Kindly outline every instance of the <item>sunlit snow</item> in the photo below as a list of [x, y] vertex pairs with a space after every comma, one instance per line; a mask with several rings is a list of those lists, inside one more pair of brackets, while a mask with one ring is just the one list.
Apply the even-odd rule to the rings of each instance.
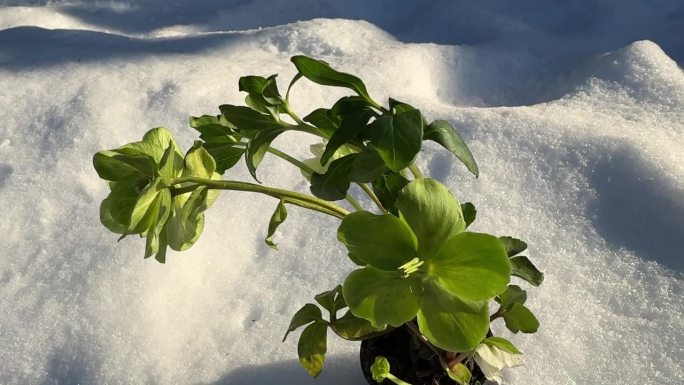
[[[307, 54], [363, 78], [377, 101], [391, 96], [419, 107], [431, 119], [448, 119], [462, 132], [480, 165], [481, 177], [475, 180], [449, 153], [428, 144], [418, 164], [431, 176], [443, 180], [462, 201], [471, 201], [479, 208], [475, 230], [522, 238], [529, 243], [529, 256], [547, 276], [542, 287], [529, 289], [529, 306], [542, 322], [536, 335], [511, 335], [498, 323], [495, 328], [524, 351], [525, 366], [505, 372], [509, 384], [684, 384], [684, 71], [684, 5], [678, 0], [577, 0], [555, 5], [548, 1], [320, 1], [96, 1], [0, 1], [0, 384], [21, 384], [364, 384], [358, 363], [358, 345], [331, 337], [325, 369], [319, 380], [310, 380], [296, 359], [296, 337], [280, 343], [292, 314], [315, 294], [334, 287], [353, 267], [335, 236], [338, 221], [294, 208], [276, 234], [280, 252], [271, 251], [263, 241], [276, 200], [238, 192], [223, 193], [207, 214], [207, 225], [200, 241], [187, 252], [170, 254], [165, 265], [143, 259], [144, 242], [131, 236], [120, 242], [99, 223], [98, 208], [108, 189], [91, 168], [94, 152], [138, 140], [150, 127], [167, 126], [186, 150], [197, 136], [187, 125], [188, 116], [215, 112], [219, 103], [243, 103], [236, 84], [239, 76], [279, 74], [281, 90], [295, 73], [288, 57]], [[347, 92], [299, 81], [292, 93], [293, 106], [301, 115], [332, 102]], [[267, 156], [259, 171], [262, 183], [306, 192], [307, 184], [293, 167]], [[273, 144], [303, 159], [314, 140], [304, 134], [287, 134]], [[225, 177], [250, 181], [247, 169], [238, 166]]]

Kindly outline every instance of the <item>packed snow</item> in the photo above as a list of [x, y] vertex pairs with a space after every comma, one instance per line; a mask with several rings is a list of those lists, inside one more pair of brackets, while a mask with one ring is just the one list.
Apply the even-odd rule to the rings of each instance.
[[[518, 3], [499, 1], [245, 1], [24, 1], [0, 0], [0, 235], [0, 384], [363, 384], [356, 344], [330, 337], [326, 366], [319, 380], [310, 379], [296, 360], [296, 336], [280, 343], [292, 314], [315, 294], [336, 286], [353, 268], [335, 237], [337, 220], [294, 208], [275, 236], [281, 250], [275, 253], [262, 242], [276, 201], [263, 196], [225, 192], [207, 214], [206, 228], [198, 243], [186, 252], [170, 254], [165, 265], [143, 258], [144, 242], [131, 236], [120, 242], [99, 223], [98, 206], [109, 190], [92, 169], [93, 153], [138, 140], [150, 127], [167, 126], [186, 150], [197, 136], [187, 125], [188, 116], [216, 112], [218, 104], [243, 102], [236, 83], [240, 76], [278, 74], [282, 90], [295, 72], [288, 58], [298, 53], [313, 56], [364, 79], [376, 101], [391, 96], [419, 107], [429, 119], [448, 119], [462, 132], [480, 165], [481, 177], [476, 180], [447, 152], [428, 144], [418, 163], [432, 177], [443, 180], [462, 201], [471, 201], [479, 208], [474, 230], [522, 238], [530, 244], [529, 256], [547, 276], [543, 286], [529, 289], [529, 305], [542, 324], [535, 335], [511, 335], [498, 323], [494, 328], [524, 351], [525, 366], [507, 371], [507, 384], [684, 384], [684, 85], [684, 15], [684, 5], [678, 0], [576, 0], [557, 5], [541, 0]], [[258, 171], [264, 184], [304, 191], [308, 188], [296, 168], [268, 156]], [[299, 81], [292, 93], [293, 107], [302, 115], [347, 93]], [[274, 146], [305, 159], [314, 140], [304, 134], [289, 134], [274, 141]], [[246, 167], [237, 167], [225, 177], [250, 181]]]

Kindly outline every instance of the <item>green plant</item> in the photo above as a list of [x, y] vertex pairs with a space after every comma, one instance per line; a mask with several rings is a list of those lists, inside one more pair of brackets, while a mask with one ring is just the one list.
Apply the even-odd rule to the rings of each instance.
[[[462, 385], [470, 382], [470, 371], [477, 362], [489, 379], [496, 380], [501, 367], [518, 364], [508, 356], [521, 354], [510, 342], [500, 337], [486, 338], [491, 321], [501, 317], [512, 332], [535, 333], [539, 322], [525, 306], [526, 291], [509, 283], [512, 274], [536, 286], [544, 279], [527, 257], [518, 255], [528, 246], [518, 239], [466, 231], [477, 215], [473, 203], [460, 203], [440, 181], [424, 177], [415, 162], [425, 140], [432, 140], [451, 152], [477, 177], [480, 171], [468, 147], [451, 124], [441, 119], [429, 123], [417, 108], [390, 98], [388, 108], [371, 99], [364, 84], [358, 77], [334, 70], [327, 63], [300, 55], [291, 58], [298, 71], [283, 97], [277, 88], [276, 77], [245, 76], [239, 80], [239, 90], [247, 93], [244, 106], [220, 105], [220, 114], [190, 117], [190, 126], [198, 131], [200, 140], [184, 155], [166, 128], [153, 128], [138, 142], [96, 153], [93, 160], [98, 175], [108, 182], [111, 191], [100, 206], [101, 222], [111, 231], [125, 236], [137, 233], [146, 239], [145, 255], [164, 263], [167, 249], [184, 250], [195, 244], [204, 227], [204, 214], [222, 190], [256, 192], [279, 200], [269, 223], [265, 242], [274, 249], [273, 234], [287, 218], [286, 205], [295, 205], [341, 219], [336, 237], [347, 248], [349, 260], [358, 266], [338, 287], [315, 296], [316, 303], [305, 304], [294, 316], [285, 336], [304, 325], [297, 347], [301, 364], [314, 378], [321, 372], [325, 358], [328, 328], [343, 339], [356, 341], [376, 336], [404, 326], [430, 348], [450, 377]], [[309, 182], [312, 195], [245, 182], [221, 179], [223, 175], [243, 158], [255, 181], [261, 160], [268, 152], [298, 167]], [[347, 87], [357, 95], [343, 97], [329, 108], [318, 108], [301, 119], [289, 105], [290, 88], [303, 77], [324, 86]], [[289, 131], [302, 131], [321, 138], [325, 143], [312, 147], [313, 159], [299, 160], [271, 146], [273, 139]], [[349, 192], [351, 183], [357, 184], [376, 206], [375, 213], [365, 209]], [[499, 309], [490, 315], [489, 304], [493, 300], [499, 303]], [[346, 199], [352, 212], [332, 202]]]

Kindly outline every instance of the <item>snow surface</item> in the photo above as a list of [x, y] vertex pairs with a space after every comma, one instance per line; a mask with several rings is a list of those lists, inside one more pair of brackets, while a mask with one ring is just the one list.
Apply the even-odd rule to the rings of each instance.
[[[166, 266], [142, 258], [144, 242], [130, 237], [121, 242], [98, 223], [98, 206], [108, 189], [91, 168], [92, 153], [139, 139], [149, 127], [168, 126], [187, 150], [195, 135], [187, 126], [187, 116], [214, 112], [219, 104], [242, 102], [236, 83], [241, 75], [279, 73], [282, 88], [295, 71], [288, 58], [295, 54], [312, 55], [363, 78], [378, 101], [391, 96], [418, 106], [431, 119], [449, 119], [465, 136], [483, 171], [477, 181], [447, 153], [430, 145], [419, 162], [429, 175], [445, 181], [462, 201], [473, 201], [479, 209], [475, 230], [520, 237], [530, 244], [529, 255], [546, 274], [545, 284], [529, 291], [529, 305], [542, 322], [539, 334], [509, 336], [525, 353], [526, 366], [508, 371], [510, 384], [684, 384], [684, 73], [677, 63], [684, 60], [684, 2], [639, 0], [511, 1], [245, 1], [0, 1], [0, 235], [0, 384], [361, 384], [357, 358], [358, 345], [331, 338], [325, 371], [317, 381], [309, 379], [296, 360], [296, 338], [279, 342], [292, 314], [316, 293], [334, 287], [353, 267], [334, 238], [337, 221], [293, 208], [277, 235], [279, 253], [263, 245], [268, 219], [276, 203], [271, 198], [226, 192], [209, 212], [205, 232], [193, 249], [170, 255]], [[294, 108], [303, 114], [346, 93], [300, 82], [293, 91]], [[297, 171], [268, 156], [259, 173], [265, 184], [306, 191]], [[273, 145], [305, 158], [310, 137], [294, 134], [278, 139]], [[230, 178], [250, 180], [242, 167], [230, 172]]]

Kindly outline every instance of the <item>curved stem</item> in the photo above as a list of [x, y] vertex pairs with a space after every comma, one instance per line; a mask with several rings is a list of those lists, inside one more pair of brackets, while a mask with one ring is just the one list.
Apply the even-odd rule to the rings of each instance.
[[352, 195], [348, 194], [347, 194], [345, 198], [357, 211], [362, 211], [364, 210], [362, 206], [359, 203]]
[[379, 200], [378, 198], [368, 186], [367, 184], [361, 183], [357, 183], [360, 188], [372, 199], [375, 204], [383, 213], [387, 213], [387, 211]]
[[210, 189], [256, 192], [280, 199], [285, 199], [292, 204], [334, 216], [341, 219], [349, 213], [346, 209], [324, 200], [309, 195], [282, 189], [273, 188], [245, 182], [225, 180], [213, 180], [190, 176], [176, 179], [172, 183], [173, 185], [187, 183], [194, 183], [195, 185], [184, 186], [172, 189], [172, 193], [175, 195], [186, 193], [192, 191], [199, 186], [205, 186]]

